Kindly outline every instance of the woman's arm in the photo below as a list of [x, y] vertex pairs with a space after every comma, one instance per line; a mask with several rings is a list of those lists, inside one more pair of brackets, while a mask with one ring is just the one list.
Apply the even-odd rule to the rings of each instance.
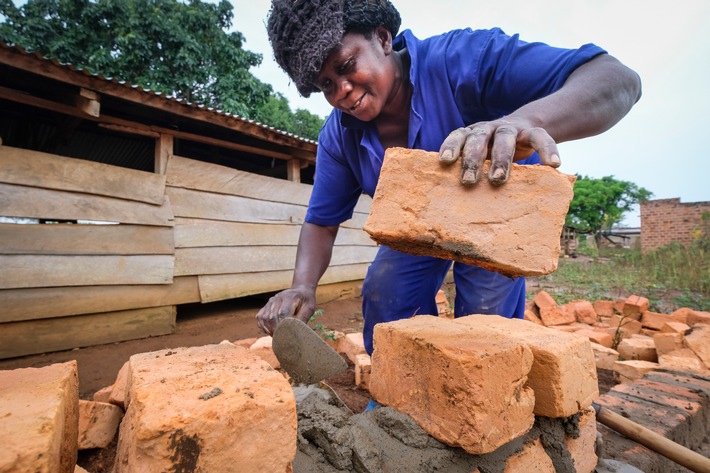
[[440, 148], [440, 160], [444, 163], [452, 163], [462, 157], [462, 173], [461, 182], [466, 185], [474, 184], [479, 180], [484, 159], [491, 159], [489, 178], [493, 184], [504, 184], [507, 180], [511, 162], [527, 158], [536, 150], [543, 164], [559, 168], [560, 161], [557, 143], [591, 136], [604, 132], [616, 124], [626, 115], [641, 96], [641, 81], [636, 73], [608, 54], [602, 54], [577, 68], [568, 78], [560, 89], [545, 97], [526, 104], [509, 115], [493, 121], [481, 122], [456, 130], [449, 135]]

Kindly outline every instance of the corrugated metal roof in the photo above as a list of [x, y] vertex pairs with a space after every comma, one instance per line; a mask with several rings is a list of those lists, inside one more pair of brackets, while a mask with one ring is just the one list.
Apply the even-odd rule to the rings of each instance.
[[35, 51], [28, 51], [18, 45], [10, 45], [0, 40], [0, 48], [8, 50], [46, 62], [63, 69], [89, 77], [124, 87], [128, 90], [132, 90], [140, 92], [165, 101], [174, 103], [192, 109], [205, 111], [220, 116], [226, 117], [259, 127], [265, 130], [295, 139], [305, 143], [317, 144], [316, 141], [302, 137], [250, 119], [214, 108], [192, 103], [184, 99], [163, 94], [159, 92], [144, 88], [139, 85], [134, 85], [125, 81], [105, 76], [101, 74], [92, 72], [86, 69], [76, 67], [70, 64], [60, 62], [56, 59], [48, 58]]

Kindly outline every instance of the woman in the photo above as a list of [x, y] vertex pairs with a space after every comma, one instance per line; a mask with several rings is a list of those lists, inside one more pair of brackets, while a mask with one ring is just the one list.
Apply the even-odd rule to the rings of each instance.
[[[440, 160], [448, 164], [461, 160], [461, 185], [473, 185], [480, 179], [483, 160], [492, 160], [488, 179], [499, 186], [506, 183], [511, 163], [561, 165], [556, 143], [599, 134], [616, 124], [641, 97], [641, 83], [635, 73], [592, 43], [573, 50], [556, 48], [540, 43], [526, 43], [499, 30], [457, 30], [422, 40], [407, 29], [398, 35], [401, 19], [395, 7], [387, 0], [273, 0], [267, 28], [276, 60], [305, 97], [320, 91], [334, 108], [319, 136], [315, 184], [300, 236], [292, 287], [272, 297], [256, 316], [261, 329], [272, 334], [279, 320], [292, 315], [306, 322], [315, 310], [315, 287], [328, 266], [339, 224], [350, 218], [360, 193], [374, 194], [385, 149], [393, 146], [439, 151]], [[363, 288], [364, 339], [367, 352], [371, 354], [373, 325], [419, 314], [437, 314], [435, 296], [453, 262], [435, 258], [407, 255], [382, 246], [367, 273]], [[455, 316], [477, 313], [522, 318], [525, 304], [525, 278], [510, 279], [477, 267], [454, 263], [454, 277], [456, 285]]]

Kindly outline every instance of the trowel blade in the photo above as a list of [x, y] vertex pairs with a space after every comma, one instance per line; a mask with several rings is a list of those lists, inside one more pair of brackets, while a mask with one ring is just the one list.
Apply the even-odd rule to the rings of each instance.
[[272, 348], [283, 369], [289, 374], [295, 384], [315, 384], [329, 377], [346, 370], [348, 365], [341, 355], [327, 344], [322, 338], [303, 322], [295, 318], [286, 318], [279, 323], [272, 337]]

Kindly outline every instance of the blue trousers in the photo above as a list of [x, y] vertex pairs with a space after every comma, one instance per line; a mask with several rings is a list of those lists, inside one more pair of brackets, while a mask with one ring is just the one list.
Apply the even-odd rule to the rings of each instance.
[[[418, 315], [438, 315], [435, 297], [452, 265], [452, 261], [424, 256], [413, 256], [382, 246], [368, 270], [362, 289], [364, 326], [363, 331], [364, 343], [367, 351], [371, 356], [373, 349], [373, 328], [377, 323], [393, 321]], [[494, 314], [510, 318], [523, 318], [525, 307], [525, 278], [511, 278], [477, 267], [455, 262], [453, 271], [456, 288], [456, 296], [454, 304], [454, 313], [455, 317], [473, 314]]]

